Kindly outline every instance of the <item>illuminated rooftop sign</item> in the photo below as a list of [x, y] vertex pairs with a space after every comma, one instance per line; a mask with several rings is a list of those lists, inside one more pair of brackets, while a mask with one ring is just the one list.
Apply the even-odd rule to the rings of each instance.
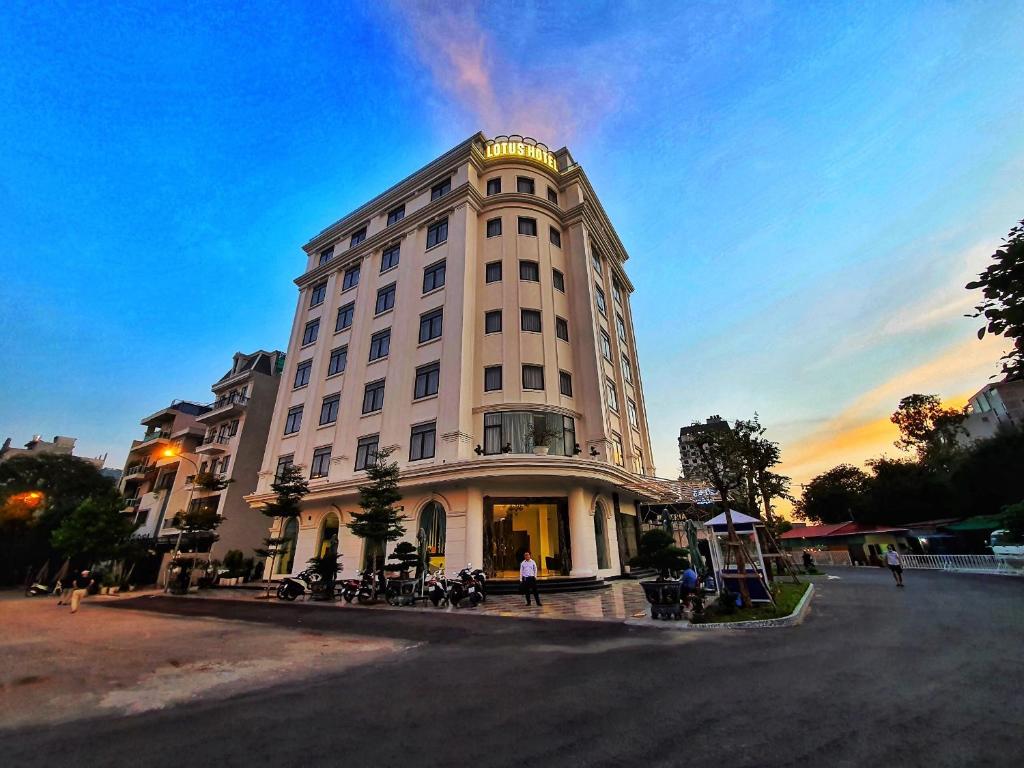
[[500, 136], [487, 142], [485, 146], [485, 159], [490, 160], [524, 158], [532, 160], [546, 166], [555, 172], [559, 171], [555, 155], [548, 150], [546, 146], [528, 137], [516, 136]]

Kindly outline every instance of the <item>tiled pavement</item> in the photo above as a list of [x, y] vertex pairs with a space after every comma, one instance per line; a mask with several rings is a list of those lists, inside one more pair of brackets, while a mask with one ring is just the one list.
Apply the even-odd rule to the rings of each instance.
[[[467, 603], [461, 608], [437, 608], [418, 602], [415, 606], [393, 607], [382, 603], [372, 609], [439, 612], [447, 611], [481, 613], [509, 617], [611, 621], [620, 622], [649, 616], [649, 607], [638, 582], [629, 580], [610, 581], [607, 589], [584, 592], [542, 595], [542, 606], [527, 606], [522, 595], [490, 595], [486, 602], [472, 609]], [[254, 599], [258, 593], [250, 589], [228, 588], [205, 590], [199, 595], [214, 598]], [[343, 609], [349, 607], [341, 600], [333, 603], [310, 603], [328, 608], [335, 607]]]

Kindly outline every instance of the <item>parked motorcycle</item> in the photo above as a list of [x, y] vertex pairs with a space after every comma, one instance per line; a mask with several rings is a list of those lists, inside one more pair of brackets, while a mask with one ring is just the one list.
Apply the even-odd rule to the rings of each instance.
[[336, 588], [341, 597], [346, 603], [350, 603], [355, 599], [358, 594], [363, 582], [363, 571], [358, 571], [357, 578], [351, 579], [347, 579], [340, 583]]
[[460, 571], [450, 587], [448, 595], [450, 603], [458, 609], [463, 600], [467, 600], [474, 608], [484, 600], [484, 583], [477, 575], [483, 573], [478, 569], [474, 570], [470, 563]]
[[312, 593], [313, 585], [321, 580], [321, 574], [312, 569], [307, 569], [294, 576], [288, 576], [281, 580], [277, 590], [277, 597], [282, 600], [293, 601], [299, 597]]
[[378, 599], [383, 598], [386, 594], [388, 580], [385, 578], [383, 570], [378, 570], [375, 575], [369, 571], [363, 571], [362, 578], [356, 596], [360, 604], [371, 604], [374, 602], [373, 597], [373, 592], [374, 576], [377, 580], [376, 593]]
[[442, 568], [426, 576], [424, 587], [424, 592], [426, 597], [432, 604], [435, 608], [449, 605], [449, 596], [450, 582]]

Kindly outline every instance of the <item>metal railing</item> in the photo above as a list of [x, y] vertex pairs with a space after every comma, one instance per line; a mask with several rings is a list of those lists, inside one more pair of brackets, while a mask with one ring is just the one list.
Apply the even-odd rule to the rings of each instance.
[[1005, 559], [992, 555], [970, 554], [953, 554], [949, 555], [902, 555], [903, 566], [908, 569], [924, 569], [954, 571], [971, 571], [998, 572], [1012, 569]]
[[131, 498], [125, 499], [125, 505], [124, 509], [135, 509], [140, 505], [141, 501], [141, 497], [135, 497]]
[[124, 473], [125, 478], [143, 474], [152, 468], [151, 465], [145, 464], [141, 464], [137, 465], [134, 465], [127, 468]]
[[249, 402], [249, 397], [237, 393], [220, 398], [219, 398], [207, 406], [212, 411], [235, 404], [245, 405]]
[[154, 439], [161, 438], [167, 439], [171, 437], [171, 432], [164, 430], [153, 430], [145, 433], [142, 439], [142, 442], [146, 442]]
[[203, 443], [205, 445], [214, 444], [214, 443], [223, 445], [229, 443], [231, 435], [226, 435], [212, 434], [204, 436]]

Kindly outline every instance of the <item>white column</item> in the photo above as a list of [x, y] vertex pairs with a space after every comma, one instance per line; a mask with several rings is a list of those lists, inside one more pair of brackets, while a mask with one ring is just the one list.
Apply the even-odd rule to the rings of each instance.
[[[483, 499], [482, 492], [479, 487], [469, 486], [467, 490], [467, 499], [465, 533], [466, 539], [465, 545], [466, 561], [472, 563], [474, 567], [483, 567]], [[463, 567], [466, 563], [452, 563], [450, 567], [456, 572]]]
[[606, 523], [605, 527], [609, 557], [609, 564], [617, 576], [621, 571], [621, 565], [618, 543], [617, 520], [610, 502], [604, 508], [606, 515], [605, 519]]
[[594, 523], [584, 489], [577, 486], [570, 490], [568, 499], [572, 566], [569, 576], [576, 577], [593, 576], [597, 574], [597, 556]]

